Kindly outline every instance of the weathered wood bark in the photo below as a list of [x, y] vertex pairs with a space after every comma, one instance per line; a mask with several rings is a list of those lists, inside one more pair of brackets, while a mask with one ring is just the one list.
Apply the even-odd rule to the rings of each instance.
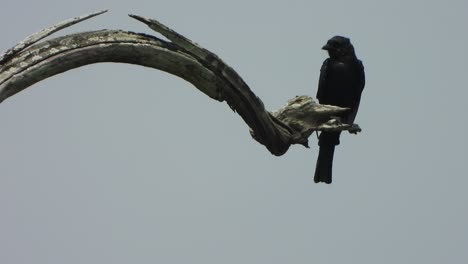
[[219, 101], [226, 101], [231, 108], [240, 115], [250, 128], [253, 137], [275, 155], [283, 155], [293, 143], [307, 146], [308, 138], [314, 130], [348, 130], [352, 132], [360, 132], [359, 126], [342, 124], [332, 116], [347, 110], [339, 107], [316, 104], [309, 96], [299, 96], [289, 101], [287, 106], [274, 113], [268, 112], [261, 101], [235, 71], [214, 54], [155, 20], [149, 19], [134, 15], [129, 16], [144, 23], [167, 38], [170, 42], [149, 35], [117, 30], [104, 30], [79, 33], [61, 37], [38, 43], [42, 39], [59, 30], [107, 11], [102, 11], [62, 22], [29, 37], [5, 53], [0, 59], [0, 102], [37, 82], [56, 74], [88, 64], [103, 62], [131, 63], [161, 70], [180, 77], [189, 82], [208, 96]]

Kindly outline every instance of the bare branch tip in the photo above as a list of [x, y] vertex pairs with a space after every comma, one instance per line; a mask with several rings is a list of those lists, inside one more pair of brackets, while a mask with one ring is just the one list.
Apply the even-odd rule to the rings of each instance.
[[85, 20], [86, 20], [105, 13], [108, 12], [108, 9], [104, 9], [106, 10], [103, 10], [91, 13], [90, 14], [79, 17], [76, 19]]
[[110, 10], [107, 9], [102, 10], [100, 11], [95, 13], [96, 15], [100, 15], [108, 12]]
[[141, 22], [145, 24], [154, 30], [159, 31], [154, 27], [159, 28], [168, 28], [160, 22], [154, 19], [142, 17], [142, 16], [131, 14], [128, 15], [128, 16]]
[[146, 24], [149, 22], [148, 19], [145, 18], [137, 15], [131, 14], [127, 15], [132, 18], [137, 20]]

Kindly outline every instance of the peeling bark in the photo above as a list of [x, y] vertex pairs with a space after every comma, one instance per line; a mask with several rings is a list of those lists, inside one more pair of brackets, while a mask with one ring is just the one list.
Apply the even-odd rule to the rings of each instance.
[[305, 96], [295, 97], [283, 108], [273, 113], [267, 111], [262, 102], [236, 72], [216, 55], [155, 20], [133, 15], [129, 16], [144, 23], [167, 38], [167, 41], [149, 35], [118, 30], [104, 30], [78, 33], [61, 37], [38, 43], [42, 39], [59, 30], [107, 11], [99, 12], [58, 23], [29, 37], [5, 53], [0, 59], [0, 102], [41, 80], [71, 69], [94, 63], [107, 62], [129, 63], [158, 69], [177, 76], [193, 84], [196, 88], [217, 101], [226, 101], [231, 108], [240, 115], [250, 128], [253, 138], [262, 144], [274, 155], [283, 155], [293, 143], [308, 146], [308, 137], [316, 130], [336, 131], [347, 130], [353, 133], [359, 132], [360, 128], [356, 125], [342, 124], [332, 117], [348, 109], [315, 103], [311, 97]]

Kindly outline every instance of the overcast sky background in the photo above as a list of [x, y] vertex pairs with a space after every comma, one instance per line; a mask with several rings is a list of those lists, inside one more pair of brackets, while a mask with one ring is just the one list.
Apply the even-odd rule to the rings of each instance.
[[335, 154], [333, 185], [313, 184], [313, 176], [318, 150], [315, 137], [311, 137], [311, 150], [295, 145], [283, 157], [275, 157], [250, 137], [247, 126], [226, 104], [213, 101], [182, 79], [157, 70], [126, 64], [96, 64], [69, 71], [45, 80], [10, 98], [0, 105], [0, 264], [175, 263], [225, 264], [284, 263], [464, 263], [468, 258], [467, 128], [467, 93], [468, 2], [464, 1], [213, 1], [94, 1], [3, 1], [0, 13], [0, 49], [4, 51], [32, 33], [62, 20], [102, 9], [110, 9], [109, 13], [74, 26], [53, 36], [106, 28], [152, 33], [146, 26], [126, 16], [131, 13], [155, 18], [216, 53], [239, 73], [271, 111], [278, 108], [295, 95], [307, 94], [315, 96], [320, 67], [327, 54], [320, 49], [329, 37], [339, 34], [350, 37], [358, 56], [365, 64], [367, 81], [357, 119], [364, 131], [357, 136], [344, 134]]

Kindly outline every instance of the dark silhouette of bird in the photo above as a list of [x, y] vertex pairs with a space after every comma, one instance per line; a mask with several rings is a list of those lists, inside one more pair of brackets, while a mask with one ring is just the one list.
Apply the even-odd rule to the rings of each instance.
[[[338, 36], [330, 38], [322, 49], [328, 51], [329, 57], [324, 61], [320, 71], [319, 86], [318, 84], [317, 98], [320, 104], [332, 105], [349, 108], [350, 110], [340, 116], [342, 123], [352, 124], [357, 113], [363, 89], [365, 85], [365, 77], [364, 68], [362, 62], [356, 57], [353, 45], [351, 43], [349, 38]], [[320, 148], [316, 166], [314, 179], [315, 183], [322, 182], [329, 184], [332, 182], [332, 169], [335, 146], [340, 144], [339, 136], [341, 132], [322, 132], [319, 137], [319, 143]]]

